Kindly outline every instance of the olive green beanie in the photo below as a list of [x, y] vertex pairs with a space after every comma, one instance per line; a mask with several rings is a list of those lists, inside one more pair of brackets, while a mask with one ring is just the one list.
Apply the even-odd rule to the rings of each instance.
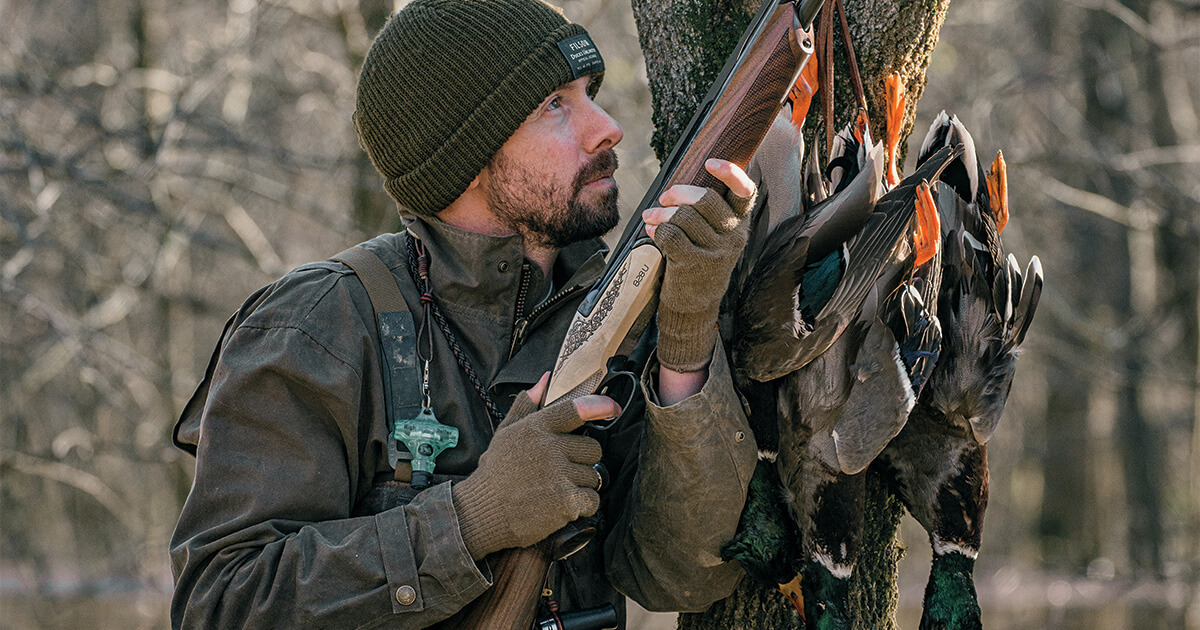
[[385, 190], [407, 211], [431, 216], [451, 203], [462, 193], [533, 110], [555, 89], [581, 76], [603, 72], [603, 62], [583, 27], [567, 21], [560, 10], [540, 0], [415, 0], [389, 19], [367, 53], [359, 78], [354, 121], [361, 145], [385, 180]]

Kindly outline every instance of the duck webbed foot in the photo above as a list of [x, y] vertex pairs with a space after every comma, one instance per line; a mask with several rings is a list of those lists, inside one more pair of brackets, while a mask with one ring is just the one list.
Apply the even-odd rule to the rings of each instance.
[[897, 165], [897, 156], [906, 108], [906, 98], [904, 86], [898, 73], [894, 72], [887, 77], [885, 85], [885, 99], [886, 131], [885, 144], [887, 155], [887, 162], [886, 183], [889, 189], [896, 186], [900, 181]]

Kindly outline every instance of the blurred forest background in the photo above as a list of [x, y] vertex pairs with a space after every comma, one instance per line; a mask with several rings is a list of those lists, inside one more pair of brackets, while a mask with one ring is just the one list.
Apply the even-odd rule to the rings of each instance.
[[[378, 179], [357, 145], [350, 120], [357, 67], [394, 0], [0, 0], [0, 613], [3, 627], [164, 627], [171, 582], [166, 546], [190, 482], [193, 460], [170, 445], [171, 425], [199, 379], [225, 319], [250, 293], [298, 264], [323, 258], [398, 224]], [[1008, 162], [1013, 214], [1004, 241], [1021, 261], [1037, 253], [1046, 269], [1046, 289], [1001, 427], [990, 444], [992, 496], [976, 578], [989, 628], [1200, 628], [1200, 128], [1200, 0], [953, 0], [919, 106], [915, 144], [940, 109], [957, 114], [972, 132], [984, 160], [1002, 148]], [[626, 127], [618, 176], [628, 211], [658, 170], [649, 145], [650, 100], [632, 12], [623, 0], [566, 0], [567, 16], [590, 27], [609, 67], [599, 101]], [[929, 558], [921, 528], [906, 522], [901, 627], [914, 627]]]

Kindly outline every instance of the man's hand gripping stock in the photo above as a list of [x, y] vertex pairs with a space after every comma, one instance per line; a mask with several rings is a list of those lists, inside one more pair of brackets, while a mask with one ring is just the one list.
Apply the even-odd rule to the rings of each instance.
[[480, 458], [477, 470], [453, 487], [453, 499], [464, 541], [472, 557], [478, 560], [497, 550], [535, 545], [577, 518], [594, 515], [599, 506], [600, 474], [592, 467], [601, 460], [601, 447], [595, 439], [570, 433], [587, 423], [617, 417], [621, 410], [618, 404], [606, 396], [596, 395], [583, 396], [572, 401], [564, 400], [539, 410], [549, 378], [548, 372], [529, 390], [518, 395], [508, 414], [498, 427], [489, 447]]
[[[530, 546], [543, 540], [578, 518], [594, 514], [599, 506], [599, 475], [592, 466], [600, 461], [601, 449], [596, 439], [571, 433], [584, 424], [618, 417], [622, 408], [608, 396], [588, 395], [539, 409], [548, 381], [548, 372], [534, 387], [518, 396], [472, 475], [455, 485], [453, 493], [463, 538], [472, 557], [478, 559], [501, 549]], [[673, 185], [658, 198], [661, 205], [643, 212], [647, 232], [667, 259], [659, 304], [659, 360], [664, 369], [660, 376], [659, 395], [668, 406], [698, 391], [707, 377], [707, 366], [717, 338], [716, 324], [720, 301], [748, 236], [748, 212], [754, 202], [755, 186], [742, 169], [733, 163], [715, 159], [707, 161], [706, 169], [730, 188], [724, 198], [711, 189], [687, 185]]]

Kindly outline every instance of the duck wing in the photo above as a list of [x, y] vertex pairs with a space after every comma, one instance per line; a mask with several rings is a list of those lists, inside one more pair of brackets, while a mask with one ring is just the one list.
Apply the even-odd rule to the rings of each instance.
[[863, 229], [847, 245], [846, 270], [829, 300], [822, 308], [811, 325], [812, 333], [801, 341], [797, 354], [799, 361], [809, 360], [829, 345], [861, 311], [874, 313], [863, 304], [874, 294], [876, 307], [894, 290], [911, 269], [912, 257], [908, 237], [913, 219], [918, 185], [923, 182], [935, 180], [943, 167], [959, 154], [961, 147], [949, 147], [940, 150], [915, 172], [881, 198]]
[[900, 356], [898, 343], [890, 328], [883, 321], [877, 320], [869, 329], [849, 370], [852, 386], [832, 433], [838, 464], [844, 474], [854, 474], [864, 470], [893, 438], [900, 432], [915, 402], [911, 384]]
[[[826, 301], [845, 272], [846, 251], [844, 243], [855, 235], [873, 215], [872, 211], [881, 191], [879, 181], [883, 167], [881, 149], [876, 149], [859, 177], [838, 194], [828, 198], [809, 212], [788, 217], [773, 229], [762, 244], [736, 304], [729, 304], [734, 314], [731, 336], [735, 367], [757, 381], [768, 381], [793, 371], [815, 356], [806, 340], [814, 332], [809, 322]], [[823, 352], [835, 336], [815, 345]]]

